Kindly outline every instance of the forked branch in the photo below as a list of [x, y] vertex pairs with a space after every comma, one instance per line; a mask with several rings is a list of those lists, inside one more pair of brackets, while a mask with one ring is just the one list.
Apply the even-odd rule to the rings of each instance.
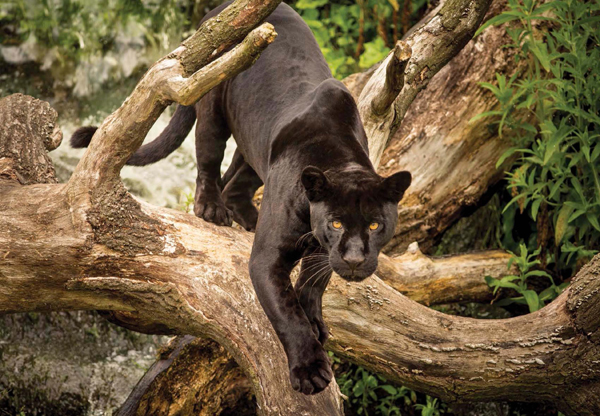
[[[272, 25], [266, 23], [248, 35], [246, 39], [232, 50], [205, 67], [197, 69], [190, 77], [185, 77], [186, 72], [181, 61], [182, 56], [187, 56], [190, 52], [182, 46], [152, 66], [140, 81], [126, 102], [105, 120], [96, 132], [88, 149], [77, 166], [69, 182], [68, 189], [72, 195], [80, 195], [98, 188], [106, 190], [113, 188], [118, 181], [121, 168], [141, 144], [150, 129], [167, 105], [174, 102], [189, 106], [221, 82], [236, 75], [253, 64], [262, 50], [275, 39], [276, 34]], [[198, 31], [203, 31], [203, 26]]]
[[[358, 100], [359, 111], [369, 140], [369, 149], [371, 161], [377, 167], [390, 138], [397, 128], [417, 94], [428, 85], [429, 80], [465, 46], [480, 25], [492, 0], [447, 0], [432, 18], [425, 21], [404, 40], [409, 47], [401, 47], [406, 51], [412, 50], [412, 54], [407, 64], [402, 64], [402, 59], [398, 59], [398, 44], [366, 84]], [[405, 70], [400, 72], [402, 65], [406, 65]], [[396, 88], [402, 84], [402, 89]]]

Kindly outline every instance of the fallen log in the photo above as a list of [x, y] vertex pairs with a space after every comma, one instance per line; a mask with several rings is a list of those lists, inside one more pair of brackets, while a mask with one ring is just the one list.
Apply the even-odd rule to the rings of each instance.
[[[340, 398], [334, 384], [318, 396], [307, 396], [294, 392], [289, 385], [285, 355], [255, 297], [248, 274], [247, 264], [253, 236], [243, 231], [213, 225], [187, 214], [138, 202], [119, 189], [114, 192], [120, 199], [112, 204], [122, 209], [90, 214], [74, 209], [65, 185], [49, 183], [21, 185], [10, 179], [1, 179], [0, 192], [0, 312], [10, 312], [87, 309], [113, 310], [113, 317], [140, 331], [208, 336], [227, 348], [250, 379], [261, 414], [340, 414]], [[355, 285], [334, 277], [324, 296], [324, 314], [333, 334], [327, 347], [352, 361], [364, 365], [387, 378], [451, 402], [459, 400], [520, 400], [553, 402], [566, 414], [596, 415], [600, 410], [599, 330], [600, 256], [596, 256], [575, 278], [572, 286], [550, 305], [533, 314], [505, 320], [478, 320], [444, 315], [408, 299], [375, 276]], [[94, 226], [82, 231], [77, 226], [94, 216]], [[5, 157], [4, 148], [0, 142], [0, 157]], [[19, 163], [12, 160], [14, 169], [19, 172]]]
[[[267, 25], [252, 32], [242, 44], [200, 70], [197, 52], [203, 42], [188, 43], [152, 67], [123, 106], [102, 124], [68, 184], [42, 183], [22, 186], [20, 179], [26, 166], [0, 142], [3, 164], [0, 196], [0, 312], [93, 309], [111, 311], [111, 320], [143, 332], [185, 334], [212, 338], [227, 349], [249, 378], [260, 414], [341, 414], [341, 400], [335, 382], [321, 394], [309, 397], [294, 392], [289, 384], [285, 354], [255, 297], [247, 272], [252, 236], [242, 231], [212, 225], [184, 213], [149, 206], [129, 196], [119, 180], [120, 168], [140, 144], [150, 125], [170, 100], [188, 104], [215, 84], [209, 78], [223, 74], [230, 77], [257, 58], [257, 53], [272, 40], [273, 32]], [[596, 306], [598, 257], [581, 274], [574, 289], [565, 291], [555, 302], [535, 314], [503, 321], [480, 321], [443, 315], [409, 300], [374, 276], [359, 284], [349, 284], [335, 277], [324, 298], [325, 315], [333, 333], [329, 346], [335, 352], [406, 385], [450, 401], [514, 399], [551, 401], [569, 414], [593, 414], [599, 410], [597, 364], [600, 360], [596, 334], [600, 319]], [[456, 2], [463, 10], [447, 10], [438, 20], [468, 34], [486, 5]], [[399, 83], [384, 76], [381, 84], [387, 91], [398, 90]], [[23, 134], [27, 146], [44, 146], [43, 141]], [[243, 22], [255, 14], [267, 2], [245, 10]], [[0, 109], [12, 107], [11, 98], [0, 101]], [[398, 96], [407, 97], [401, 93], [412, 81], [406, 77]], [[235, 14], [224, 23], [239, 22]], [[394, 51], [398, 66], [404, 59]], [[396, 73], [395, 65], [384, 67]], [[237, 1], [232, 7], [251, 2]]]

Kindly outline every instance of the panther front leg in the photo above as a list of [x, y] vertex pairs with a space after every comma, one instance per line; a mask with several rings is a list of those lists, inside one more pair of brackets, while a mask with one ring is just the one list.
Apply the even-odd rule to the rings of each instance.
[[295, 285], [295, 289], [301, 305], [312, 326], [314, 332], [322, 345], [324, 345], [329, 335], [329, 330], [322, 317], [322, 297], [331, 277], [332, 270], [329, 264], [329, 260], [328, 251], [320, 247], [307, 249], [303, 256], [300, 275]]
[[288, 360], [291, 384], [294, 389], [305, 394], [314, 394], [324, 390], [333, 378], [329, 358], [313, 331], [311, 324], [300, 304], [289, 277], [295, 261], [302, 255], [294, 246], [294, 242], [303, 234], [294, 232], [289, 220], [276, 215], [265, 215], [265, 208], [263, 203], [250, 261], [250, 274], [258, 299], [284, 347]]

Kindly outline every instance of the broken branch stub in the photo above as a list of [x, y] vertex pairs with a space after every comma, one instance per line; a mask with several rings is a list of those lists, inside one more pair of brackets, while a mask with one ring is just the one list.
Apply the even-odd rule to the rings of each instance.
[[412, 53], [410, 46], [406, 43], [402, 41], [398, 41], [394, 48], [381, 66], [380, 66], [385, 73], [385, 82], [381, 90], [375, 93], [371, 103], [372, 111], [375, 116], [382, 116], [392, 110], [392, 105], [404, 85], [404, 72]]

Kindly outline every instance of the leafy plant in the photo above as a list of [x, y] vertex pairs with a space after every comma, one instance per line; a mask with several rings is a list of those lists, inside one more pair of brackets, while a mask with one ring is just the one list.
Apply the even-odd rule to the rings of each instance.
[[[371, 372], [363, 367], [345, 362], [330, 352], [329, 355], [333, 361], [336, 372], [336, 380], [343, 395], [347, 397], [348, 404], [356, 414], [370, 416], [390, 416], [406, 414], [407, 409], [413, 414], [411, 407], [418, 411], [423, 416], [438, 416], [445, 411], [445, 405], [439, 402], [438, 399], [423, 395], [419, 395], [414, 391], [404, 386], [398, 386], [389, 382], [383, 377]], [[420, 401], [425, 403], [417, 403]]]
[[388, 383], [384, 377], [372, 373], [360, 366], [356, 366], [353, 370], [343, 373], [337, 380], [343, 394], [347, 396], [349, 401], [353, 404], [359, 415], [368, 415], [371, 408], [375, 409], [375, 415], [389, 416], [392, 415], [401, 415], [401, 408], [402, 402], [406, 405], [416, 402], [417, 398], [415, 392], [403, 386], [397, 387]]
[[[532, 220], [537, 223], [537, 244], [542, 251], [538, 253], [544, 258], [548, 242], [553, 240], [555, 247], [560, 248], [560, 254], [550, 258], [560, 270], [573, 269], [576, 261], [589, 257], [595, 253], [600, 243], [600, 126], [600, 6], [599, 1], [556, 0], [544, 3], [534, 0], [509, 0], [508, 10], [491, 19], [479, 29], [479, 33], [490, 25], [509, 23], [507, 30], [512, 42], [508, 47], [515, 51], [515, 59], [520, 68], [512, 77], [496, 74], [496, 85], [485, 83], [480, 84], [494, 93], [499, 105], [497, 109], [479, 115], [475, 118], [495, 116], [499, 134], [509, 136], [515, 144], [498, 160], [498, 166], [508, 159], [516, 160], [511, 170], [507, 173], [512, 199], [505, 207], [505, 211], [516, 205], [521, 212], [528, 212]], [[532, 298], [530, 308], [536, 303]]]
[[[545, 303], [552, 300], [558, 296], [567, 285], [569, 283], [563, 283], [557, 286], [554, 281], [551, 275], [542, 270], [531, 270], [542, 262], [536, 258], [539, 256], [541, 249], [538, 249], [529, 255], [527, 247], [523, 242], [520, 246], [520, 256], [509, 251], [513, 257], [509, 260], [508, 267], [515, 263], [520, 271], [519, 275], [509, 275], [499, 279], [495, 279], [489, 276], [484, 277], [487, 283], [492, 289], [495, 295], [500, 288], [512, 289], [522, 295], [519, 297], [508, 298], [497, 302], [497, 305], [504, 306], [514, 302], [528, 305], [530, 312], [534, 312], [543, 307]], [[529, 288], [527, 280], [533, 276], [549, 278], [551, 284], [539, 294], [535, 291]]]
[[9, 0], [0, 6], [0, 45], [19, 45], [28, 41], [33, 45], [40, 63], [47, 69], [50, 63], [64, 69], [74, 67], [80, 62], [120, 49], [118, 43], [125, 38], [141, 38], [146, 46], [163, 49], [169, 47], [170, 40], [180, 38], [188, 22], [185, 12], [188, 0]]
[[335, 77], [341, 78], [368, 68], [380, 61], [387, 55], [394, 43], [411, 22], [416, 20], [426, 4], [426, 0], [404, 0], [401, 4], [396, 0], [361, 0], [357, 1], [341, 0], [330, 2], [326, 0], [299, 0], [291, 5], [299, 12], [314, 34], [321, 49]]
[[427, 396], [426, 399], [426, 404], [416, 404], [415, 407], [416, 409], [421, 410], [421, 416], [440, 416], [445, 411], [439, 407], [438, 399]]
[[190, 213], [193, 207], [194, 203], [194, 194], [191, 192], [181, 192], [180, 197], [180, 203], [179, 201], [178, 209], [187, 213]]

